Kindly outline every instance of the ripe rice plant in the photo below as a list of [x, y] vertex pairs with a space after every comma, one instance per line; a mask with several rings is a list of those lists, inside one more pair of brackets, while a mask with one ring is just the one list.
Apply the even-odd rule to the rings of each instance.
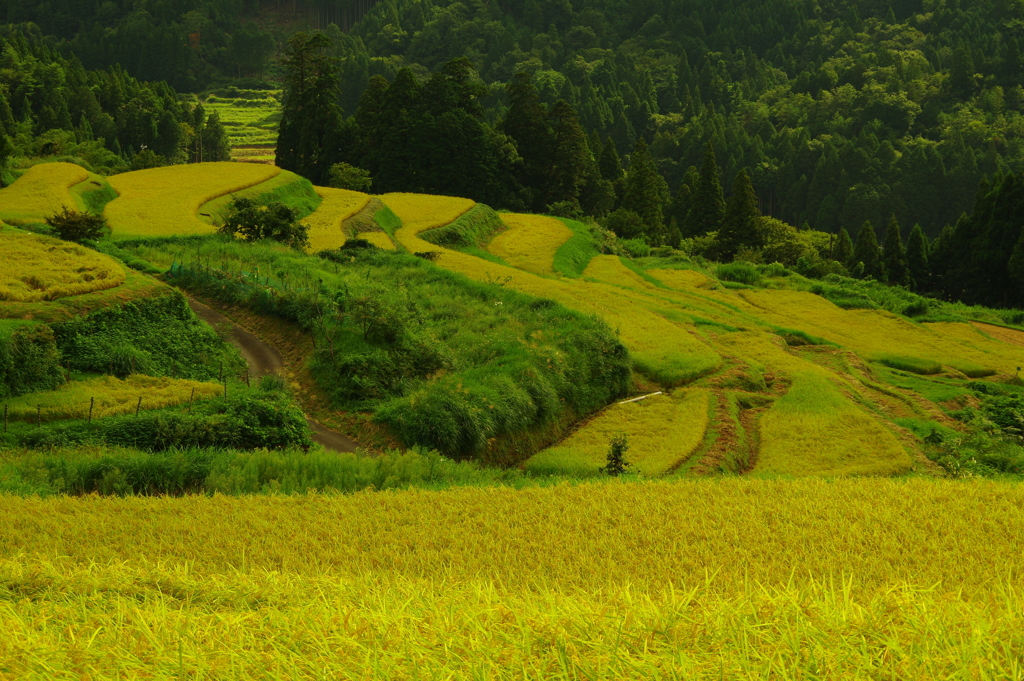
[[110, 257], [79, 245], [54, 238], [4, 228], [0, 235], [0, 261], [6, 263], [0, 272], [0, 301], [34, 302], [51, 300], [114, 288], [125, 283], [126, 275], [125, 268]]
[[498, 256], [513, 267], [539, 274], [554, 274], [554, 257], [559, 248], [573, 236], [573, 232], [559, 220], [551, 217], [535, 215], [504, 213], [500, 217], [509, 229], [491, 240], [487, 250]]
[[702, 441], [708, 424], [709, 393], [706, 389], [679, 390], [671, 395], [657, 395], [638, 401], [611, 405], [584, 424], [572, 435], [555, 446], [537, 453], [525, 463], [526, 470], [531, 473], [594, 476], [605, 461], [611, 439], [623, 433], [628, 439], [629, 445], [627, 456], [632, 468], [647, 476], [660, 475], [689, 457]]
[[391, 193], [380, 196], [384, 203], [401, 221], [404, 230], [413, 235], [449, 224], [471, 209], [476, 204], [471, 199], [433, 195], [401, 193]]
[[357, 237], [368, 241], [379, 248], [386, 250], [396, 250], [396, 245], [390, 236], [385, 232], [360, 232]]
[[370, 200], [370, 196], [364, 193], [334, 188], [316, 187], [316, 191], [322, 201], [316, 210], [302, 221], [309, 228], [308, 235], [310, 244], [307, 251], [312, 252], [337, 249], [346, 242], [346, 236], [342, 230], [342, 223], [365, 207]]
[[272, 202], [280, 202], [298, 211], [300, 218], [304, 218], [316, 210], [322, 199], [310, 182], [304, 178], [290, 171], [282, 170], [271, 178], [249, 187], [220, 196], [200, 206], [199, 213], [203, 220], [215, 225], [222, 225], [230, 210], [231, 202], [236, 198], [249, 198], [263, 205]]
[[47, 216], [60, 212], [63, 205], [76, 210], [84, 208], [81, 202], [68, 188], [90, 179], [90, 172], [74, 164], [62, 162], [36, 164], [31, 167], [10, 186], [0, 190], [0, 217], [10, 220], [22, 220], [40, 222]]
[[264, 678], [627, 679], [901, 678], [922, 681], [940, 678], [1020, 678], [1024, 588], [1016, 568], [1024, 523], [1024, 486], [981, 481], [853, 479], [828, 482], [811, 478], [794, 481], [735, 479], [634, 483], [617, 480], [529, 489], [473, 488], [325, 496], [0, 498], [0, 594], [0, 660], [14, 678], [130, 677], [144, 670], [155, 677]]
[[695, 289], [711, 289], [720, 287], [719, 283], [714, 279], [706, 275], [691, 269], [651, 269], [646, 272], [671, 288], [682, 290]]
[[220, 384], [164, 377], [153, 377], [135, 374], [125, 379], [105, 376], [70, 382], [52, 391], [34, 393], [9, 400], [9, 415], [12, 420], [33, 421], [38, 417], [42, 422], [67, 419], [83, 419], [89, 416], [91, 398], [95, 398], [92, 416], [98, 418], [134, 412], [142, 399], [141, 406], [145, 409], [156, 409], [187, 403], [194, 396], [197, 400], [223, 395], [223, 388]]
[[215, 226], [203, 220], [198, 213], [202, 205], [218, 197], [264, 182], [282, 171], [278, 168], [269, 165], [226, 162], [168, 166], [120, 174], [109, 178], [111, 186], [119, 193], [119, 197], [107, 204], [105, 212], [114, 237], [139, 236], [163, 236], [214, 233]]

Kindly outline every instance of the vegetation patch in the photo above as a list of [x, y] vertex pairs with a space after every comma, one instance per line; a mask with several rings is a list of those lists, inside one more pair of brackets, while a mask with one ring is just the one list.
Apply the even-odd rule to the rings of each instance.
[[429, 243], [457, 250], [468, 247], [485, 247], [491, 238], [506, 228], [499, 215], [493, 209], [483, 204], [477, 204], [453, 221], [441, 227], [419, 232], [418, 236]]
[[105, 213], [115, 238], [130, 236], [162, 236], [212, 233], [217, 228], [199, 216], [200, 208], [209, 201], [261, 183], [279, 174], [281, 169], [268, 165], [225, 162], [214, 162], [160, 167], [120, 174], [109, 178], [109, 183], [120, 195], [106, 206]]
[[8, 401], [10, 419], [29, 422], [77, 419], [97, 418], [132, 413], [139, 409], [155, 409], [187, 403], [194, 399], [204, 399], [223, 395], [223, 386], [215, 383], [133, 374], [124, 379], [108, 376], [101, 376], [67, 383], [54, 390], [33, 393]]
[[316, 187], [315, 190], [322, 200], [316, 210], [302, 220], [308, 228], [309, 252], [337, 249], [345, 243], [347, 236], [343, 228], [345, 221], [358, 213], [366, 207], [372, 197], [363, 193], [343, 189]]
[[494, 237], [487, 246], [488, 251], [498, 257], [511, 266], [541, 274], [554, 274], [554, 258], [560, 247], [573, 237], [573, 232], [560, 220], [548, 216], [508, 213], [501, 213], [500, 218], [508, 228]]
[[8, 220], [24, 220], [40, 222], [47, 216], [57, 213], [65, 206], [72, 208], [83, 207], [69, 189], [90, 178], [90, 172], [76, 164], [61, 162], [35, 164], [29, 168], [10, 186], [0, 190], [0, 218]]
[[215, 225], [222, 225], [231, 211], [231, 203], [238, 198], [249, 199], [260, 205], [266, 205], [277, 202], [295, 210], [299, 218], [305, 218], [316, 211], [322, 200], [316, 188], [306, 179], [292, 172], [283, 170], [271, 178], [249, 187], [220, 196], [203, 204], [199, 209], [200, 217]]
[[877, 358], [878, 362], [888, 367], [921, 375], [932, 375], [941, 373], [942, 369], [941, 365], [935, 362], [910, 356], [890, 355], [886, 355]]
[[577, 278], [582, 277], [592, 258], [601, 254], [595, 238], [588, 227], [579, 221], [566, 218], [557, 218], [572, 232], [572, 236], [557, 249], [553, 258], [553, 269], [557, 272], [569, 277]]
[[76, 244], [45, 236], [16, 231], [9, 227], [0, 232], [0, 258], [5, 264], [0, 271], [0, 301], [30, 302], [51, 300], [113, 288], [125, 284], [126, 276], [124, 268], [110, 257]]

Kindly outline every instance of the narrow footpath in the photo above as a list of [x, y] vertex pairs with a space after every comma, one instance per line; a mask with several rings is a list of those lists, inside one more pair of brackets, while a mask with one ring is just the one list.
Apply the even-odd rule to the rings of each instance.
[[[239, 349], [249, 368], [250, 374], [257, 378], [264, 375], [281, 373], [283, 362], [281, 355], [276, 349], [223, 315], [209, 307], [189, 297], [188, 302], [191, 309], [203, 320], [212, 326], [226, 327], [231, 330], [229, 340]], [[332, 451], [347, 452], [355, 452], [357, 443], [344, 435], [329, 429], [307, 415], [306, 419], [312, 433], [313, 441]]]

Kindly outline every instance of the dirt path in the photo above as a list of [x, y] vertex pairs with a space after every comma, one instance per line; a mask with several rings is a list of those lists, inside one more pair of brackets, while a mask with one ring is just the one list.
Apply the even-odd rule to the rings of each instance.
[[[229, 330], [229, 340], [238, 347], [252, 374], [256, 377], [274, 373], [281, 373], [284, 365], [281, 354], [274, 348], [220, 313], [195, 300], [188, 298], [189, 306], [199, 317], [212, 326], [225, 327]], [[312, 440], [330, 450], [344, 452], [354, 452], [358, 444], [344, 435], [331, 430], [307, 416], [307, 422], [312, 432]]]
[[995, 325], [982, 322], [970, 322], [974, 327], [991, 336], [1007, 343], [1024, 347], [1024, 332]]

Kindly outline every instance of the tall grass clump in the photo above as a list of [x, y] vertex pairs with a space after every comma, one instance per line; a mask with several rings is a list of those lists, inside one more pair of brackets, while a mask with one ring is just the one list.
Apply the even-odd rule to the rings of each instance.
[[[182, 252], [173, 279], [181, 286], [224, 301], [297, 322], [314, 337], [316, 348], [310, 367], [321, 388], [338, 408], [373, 411], [375, 419], [392, 429], [407, 446], [423, 446], [453, 457], [475, 457], [491, 447], [491, 441], [560, 422], [568, 414], [587, 414], [626, 392], [630, 376], [630, 355], [601, 320], [570, 311], [553, 301], [537, 299], [494, 283], [477, 282], [413, 256], [363, 248], [328, 251], [314, 257], [263, 246], [242, 246], [211, 239], [199, 243], [194, 260]], [[168, 250], [177, 248], [174, 242], [163, 242]]]
[[559, 247], [555, 253], [553, 263], [553, 269], [557, 272], [570, 277], [577, 278], [582, 277], [592, 258], [601, 254], [597, 240], [586, 225], [575, 220], [564, 218], [557, 218], [572, 231], [572, 236]]
[[60, 363], [61, 358], [54, 334], [50, 327], [17, 320], [0, 320], [0, 399], [55, 388], [64, 383], [64, 373]]
[[761, 284], [761, 275], [756, 266], [746, 262], [738, 261], [736, 262], [719, 265], [715, 270], [715, 276], [722, 281], [727, 281], [739, 283], [750, 286], [757, 286]]
[[472, 208], [449, 224], [421, 232], [417, 236], [430, 243], [447, 248], [457, 249], [469, 247], [481, 247], [485, 245], [497, 234], [506, 228], [499, 215], [491, 208], [483, 204], [476, 204]]

